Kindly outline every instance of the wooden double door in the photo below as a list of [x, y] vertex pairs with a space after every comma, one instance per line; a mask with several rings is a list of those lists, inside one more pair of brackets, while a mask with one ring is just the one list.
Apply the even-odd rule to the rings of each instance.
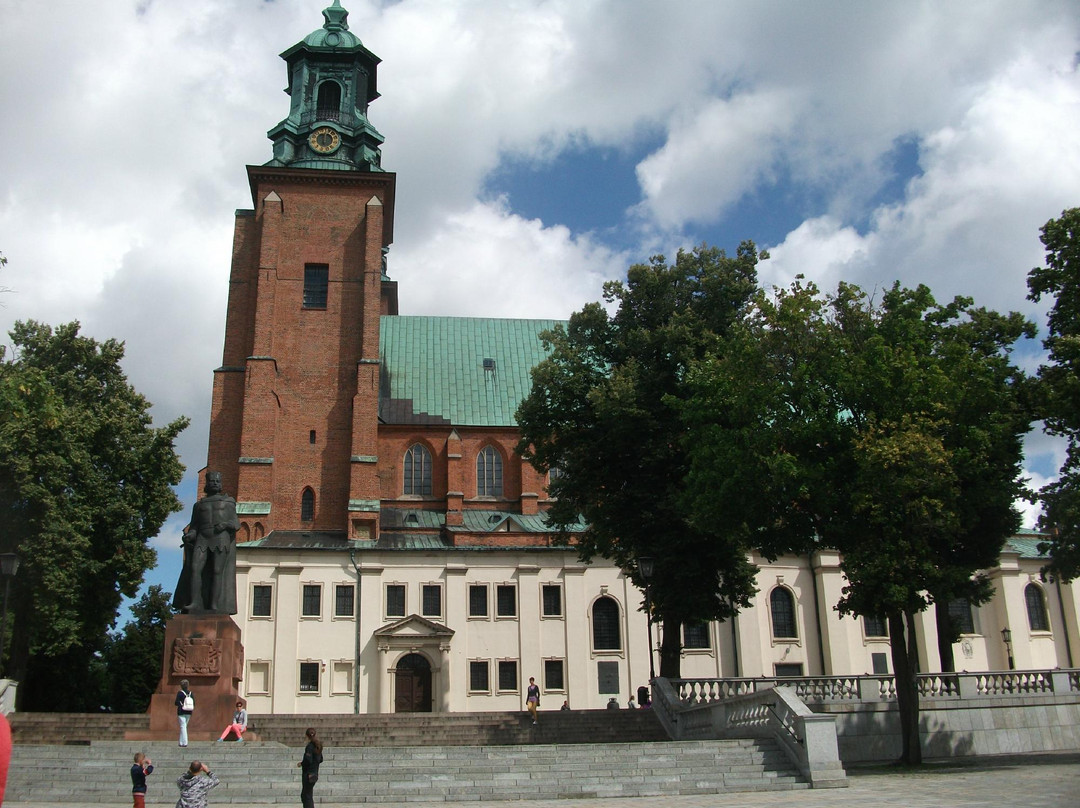
[[432, 672], [430, 662], [421, 654], [412, 653], [403, 657], [398, 663], [395, 669], [395, 712], [432, 712]]

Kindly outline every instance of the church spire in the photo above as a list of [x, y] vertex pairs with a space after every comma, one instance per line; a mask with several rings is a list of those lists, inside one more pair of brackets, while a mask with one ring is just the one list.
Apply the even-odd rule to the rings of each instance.
[[290, 115], [267, 133], [273, 142], [274, 156], [266, 165], [353, 171], [382, 171], [380, 148], [384, 138], [367, 120], [368, 104], [379, 96], [376, 87], [376, 71], [380, 59], [365, 48], [359, 38], [349, 30], [347, 10], [336, 0], [323, 11], [324, 25], [281, 54], [288, 66], [289, 84], [286, 90], [291, 99]]

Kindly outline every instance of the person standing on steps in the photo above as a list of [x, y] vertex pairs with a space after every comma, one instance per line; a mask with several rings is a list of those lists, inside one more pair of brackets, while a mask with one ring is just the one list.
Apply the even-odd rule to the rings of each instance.
[[214, 775], [204, 763], [197, 760], [191, 762], [188, 771], [181, 775], [176, 782], [180, 795], [175, 808], [207, 808], [209, 792], [220, 783], [219, 779]]
[[531, 716], [533, 725], [537, 725], [537, 712], [540, 701], [540, 691], [538, 687], [535, 683], [534, 677], [530, 677], [526, 695], [526, 703], [527, 709]]
[[132, 783], [133, 808], [144, 808], [147, 789], [146, 778], [154, 769], [151, 759], [141, 752], [134, 754], [133, 763], [130, 771]]
[[179, 729], [179, 746], [183, 748], [188, 746], [188, 734], [187, 727], [195, 708], [193, 695], [190, 689], [189, 681], [184, 679], [176, 696], [175, 703], [177, 710]]
[[319, 778], [319, 767], [323, 760], [323, 743], [318, 739], [315, 728], [307, 728], [305, 735], [307, 742], [303, 758], [297, 765], [302, 768], [302, 784], [301, 799], [303, 808], [314, 808], [313, 789]]

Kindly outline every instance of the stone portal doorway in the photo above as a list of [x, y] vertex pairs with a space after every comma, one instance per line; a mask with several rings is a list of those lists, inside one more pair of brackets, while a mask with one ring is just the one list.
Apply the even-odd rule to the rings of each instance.
[[399, 660], [395, 669], [395, 712], [432, 712], [432, 672], [430, 663], [424, 655], [411, 653]]

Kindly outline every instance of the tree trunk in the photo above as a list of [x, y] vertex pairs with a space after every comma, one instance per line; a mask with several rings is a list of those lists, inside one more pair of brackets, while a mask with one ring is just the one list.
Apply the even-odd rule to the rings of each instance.
[[888, 617], [891, 649], [895, 679], [898, 714], [901, 732], [902, 750], [899, 762], [908, 765], [918, 764], [922, 761], [919, 731], [919, 707], [916, 676], [917, 672], [917, 651], [914, 629], [914, 614], [890, 613]]
[[956, 639], [952, 622], [948, 611], [947, 604], [940, 601], [935, 601], [935, 610], [938, 641], [940, 672], [955, 672], [955, 662], [953, 654], [953, 644]]
[[[681, 632], [682, 620], [671, 617], [665, 617], [663, 621], [662, 642], [661, 647], [659, 676], [671, 679], [681, 678]], [[658, 629], [659, 625], [654, 625], [654, 629]]]

